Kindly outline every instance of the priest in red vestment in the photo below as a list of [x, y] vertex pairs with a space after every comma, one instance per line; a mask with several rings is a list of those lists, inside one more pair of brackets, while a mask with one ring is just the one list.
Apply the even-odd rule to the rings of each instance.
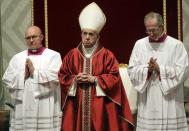
[[79, 17], [79, 22], [81, 29], [81, 43], [75, 48], [68, 52], [64, 59], [58, 75], [61, 86], [63, 118], [62, 119], [62, 130], [65, 131], [129, 131], [133, 130], [133, 120], [130, 109], [126, 94], [121, 80], [118, 67], [118, 63], [112, 52], [102, 46], [99, 41], [99, 34], [106, 22], [106, 18], [104, 14], [97, 4], [93, 2], [84, 8], [81, 13]]

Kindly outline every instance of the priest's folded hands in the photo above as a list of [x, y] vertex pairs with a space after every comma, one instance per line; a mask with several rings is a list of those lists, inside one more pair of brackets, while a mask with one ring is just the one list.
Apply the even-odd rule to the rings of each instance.
[[155, 58], [151, 57], [149, 63], [148, 62], [149, 67], [147, 68], [149, 68], [149, 72], [152, 72], [153, 70], [159, 74], [160, 72], [159, 66], [157, 62], [157, 58]]
[[35, 69], [31, 60], [28, 58], [27, 60], [26, 58], [25, 69], [25, 79], [26, 79], [31, 76], [33, 75]]
[[88, 75], [90, 74], [83, 73], [79, 73], [76, 77], [76, 82], [79, 83], [95, 83], [96, 76], [95, 78], [95, 76]]

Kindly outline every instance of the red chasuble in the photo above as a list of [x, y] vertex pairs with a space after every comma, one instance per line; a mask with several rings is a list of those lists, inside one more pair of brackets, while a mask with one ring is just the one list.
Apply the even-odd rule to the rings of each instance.
[[[118, 63], [112, 52], [99, 45], [95, 52], [91, 58], [87, 58], [83, 55], [82, 48], [81, 44], [76, 48], [72, 49], [65, 57], [64, 59], [58, 75], [61, 86], [63, 116], [62, 121], [62, 130], [65, 131], [128, 131], [133, 130], [133, 120], [129, 105], [123, 85], [119, 74]], [[95, 84], [76, 84], [76, 96], [69, 96], [69, 91], [75, 81], [75, 77], [82, 72], [96, 76], [99, 85], [104, 92], [106, 96], [97, 96], [96, 91]]]

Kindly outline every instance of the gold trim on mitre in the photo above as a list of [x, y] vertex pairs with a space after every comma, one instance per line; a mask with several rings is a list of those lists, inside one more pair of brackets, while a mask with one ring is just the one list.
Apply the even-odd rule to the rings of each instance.
[[99, 6], [94, 2], [91, 3], [84, 8], [81, 12], [79, 16], [79, 22], [81, 30], [86, 29], [88, 29], [96, 31], [97, 33], [101, 33], [100, 32], [104, 26], [106, 22], [106, 18], [105, 15]]

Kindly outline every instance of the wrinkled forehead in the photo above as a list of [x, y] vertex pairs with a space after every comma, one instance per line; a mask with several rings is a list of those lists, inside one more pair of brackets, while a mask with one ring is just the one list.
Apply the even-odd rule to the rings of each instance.
[[82, 32], [89, 33], [90, 33], [98, 35], [98, 34], [95, 30], [89, 29], [82, 29], [81, 32], [84, 33]]

